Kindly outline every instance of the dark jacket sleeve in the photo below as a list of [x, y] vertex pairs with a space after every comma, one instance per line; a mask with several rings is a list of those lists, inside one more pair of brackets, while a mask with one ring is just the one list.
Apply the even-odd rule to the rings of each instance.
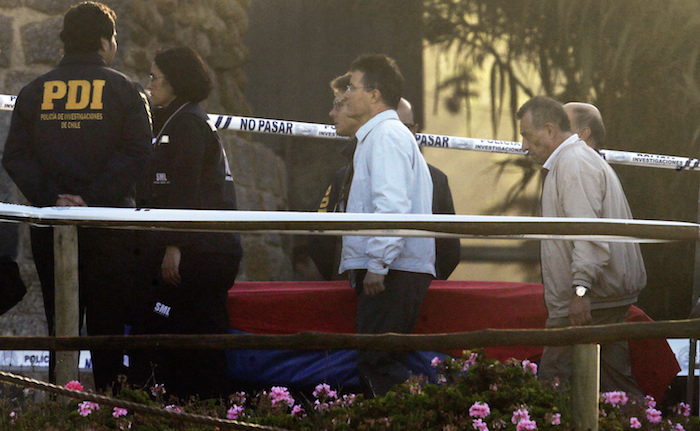
[[[437, 238], [435, 242], [436, 246], [436, 278], [442, 280], [447, 280], [460, 261], [460, 240], [457, 238]], [[455, 214], [454, 206], [452, 196], [447, 177], [443, 172], [429, 164], [430, 173], [433, 181], [433, 214]]]
[[[327, 280], [332, 280], [337, 278], [338, 273], [339, 255], [342, 238], [337, 236], [314, 235], [308, 237], [309, 256], [315, 264], [321, 275]], [[336, 172], [332, 182], [327, 189], [319, 205], [318, 212], [336, 212], [341, 187], [342, 189], [349, 166], [344, 166]]]
[[60, 192], [56, 183], [45, 173], [33, 146], [33, 121], [35, 121], [35, 114], [32, 110], [31, 106], [38, 106], [37, 103], [32, 103], [31, 97], [37, 97], [26, 87], [20, 93], [17, 99], [4, 149], [2, 162], [5, 169], [20, 190], [33, 206], [54, 206]]
[[[211, 138], [209, 129], [205, 122], [194, 115], [184, 113], [177, 116], [169, 125], [166, 133], [169, 137], [167, 160], [167, 174], [170, 192], [164, 205], [158, 205], [161, 207], [177, 209], [202, 209], [202, 186], [201, 182], [203, 169], [212, 168], [204, 165], [206, 144]], [[163, 246], [172, 245], [186, 247], [196, 244], [198, 237], [202, 233], [192, 232], [175, 232], [161, 231], [156, 234], [158, 242]]]
[[90, 185], [82, 197], [88, 205], [99, 196], [101, 201], [117, 201], [125, 196], [133, 194], [132, 190], [146, 165], [151, 149], [151, 142], [152, 136], [150, 111], [146, 97], [137, 84], [129, 83], [124, 92], [125, 105], [124, 110], [125, 119], [119, 146], [100, 175]]

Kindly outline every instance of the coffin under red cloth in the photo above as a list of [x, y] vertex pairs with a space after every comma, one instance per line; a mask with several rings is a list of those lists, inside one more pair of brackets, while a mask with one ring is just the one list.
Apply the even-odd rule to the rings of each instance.
[[[355, 321], [356, 295], [346, 281], [333, 282], [239, 282], [230, 290], [228, 303], [231, 328], [258, 334], [287, 334], [308, 331], [318, 331], [334, 333], [355, 333]], [[416, 333], [443, 333], [472, 331], [490, 328], [499, 329], [543, 328], [546, 317], [541, 284], [528, 283], [466, 281], [434, 281], [426, 295], [416, 327]], [[680, 369], [673, 353], [665, 339], [661, 339], [631, 340], [630, 347], [633, 373], [644, 392], [661, 401], [667, 388]], [[543, 348], [534, 346], [486, 347], [487, 356], [493, 359], [504, 360], [510, 358], [538, 360]], [[626, 321], [647, 321], [651, 320], [641, 309], [632, 306]]]

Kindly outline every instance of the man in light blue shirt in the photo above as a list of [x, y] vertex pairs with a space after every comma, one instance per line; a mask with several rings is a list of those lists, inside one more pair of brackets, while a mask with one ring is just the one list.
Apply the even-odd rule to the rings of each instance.
[[[419, 150], [413, 134], [400, 120], [395, 110], [401, 97], [403, 78], [393, 59], [380, 54], [360, 56], [350, 67], [350, 81], [346, 93], [347, 114], [362, 124], [356, 133], [357, 145], [355, 152], [346, 212], [353, 213], [430, 214], [432, 210], [432, 182], [428, 167]], [[343, 238], [343, 244], [339, 272], [349, 271], [350, 282], [358, 293], [357, 327], [358, 333], [409, 333], [413, 331], [422, 300], [435, 274], [435, 244], [433, 238], [371, 237], [348, 236]], [[372, 352], [358, 352], [358, 371], [370, 394], [383, 395], [394, 385], [401, 383], [411, 375], [403, 362], [406, 353]]]

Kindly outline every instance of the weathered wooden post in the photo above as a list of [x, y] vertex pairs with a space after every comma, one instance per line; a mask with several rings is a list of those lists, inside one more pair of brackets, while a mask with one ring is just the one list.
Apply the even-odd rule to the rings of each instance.
[[588, 344], [584, 345], [575, 345], [573, 351], [573, 371], [571, 383], [572, 395], [572, 410], [575, 431], [598, 431], [599, 378], [600, 362], [600, 345], [596, 344]]
[[[78, 242], [77, 227], [74, 225], [54, 226], [55, 317], [55, 336], [79, 336], [79, 292], [78, 269]], [[78, 369], [79, 351], [58, 351], [56, 355], [56, 384], [63, 385], [71, 380], [78, 380]]]

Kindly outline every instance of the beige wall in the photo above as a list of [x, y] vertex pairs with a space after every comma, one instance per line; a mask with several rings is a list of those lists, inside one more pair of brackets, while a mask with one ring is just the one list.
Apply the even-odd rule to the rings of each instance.
[[[457, 214], [485, 215], [489, 214], [488, 209], [504, 201], [508, 189], [519, 180], [518, 170], [506, 172], [499, 179], [496, 163], [505, 159], [524, 156], [488, 153], [451, 149], [427, 148], [423, 150], [427, 161], [442, 170], [448, 175]], [[490, 103], [488, 76], [484, 73], [475, 87], [478, 94], [471, 102], [472, 116], [469, 126], [464, 106], [458, 114], [452, 114], [446, 108], [441, 97], [435, 105], [434, 100], [437, 75], [448, 73], [452, 65], [443, 58], [439, 58], [433, 48], [427, 47], [424, 52], [424, 85], [425, 117], [424, 132], [430, 133], [488, 139], [514, 140], [509, 110], [505, 108], [498, 134], [494, 136], [491, 124]], [[539, 269], [533, 265], [524, 265], [520, 263], [490, 263], [462, 262], [451, 276], [452, 280], [532, 281], [539, 282]], [[495, 246], [514, 247], [521, 242], [512, 240], [500, 240], [462, 239], [462, 246]], [[535, 196], [536, 187], [529, 187], [528, 194]], [[509, 215], [533, 215], [510, 211]]]

